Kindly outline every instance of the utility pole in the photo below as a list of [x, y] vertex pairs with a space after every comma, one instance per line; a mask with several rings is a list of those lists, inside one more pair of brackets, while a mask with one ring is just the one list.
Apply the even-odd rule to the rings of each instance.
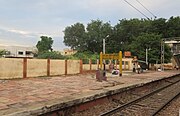
[[109, 35], [107, 35], [103, 40], [103, 54], [105, 54], [105, 39], [109, 37]]
[[148, 49], [146, 47], [146, 63], [148, 66]]
[[[103, 54], [105, 54], [105, 39], [110, 36], [108, 34], [103, 40]], [[105, 60], [103, 60], [103, 61], [105, 65]]]
[[103, 39], [103, 54], [105, 54], [105, 39]]
[[164, 41], [166, 40], [162, 39], [161, 42], [161, 71], [164, 71]]

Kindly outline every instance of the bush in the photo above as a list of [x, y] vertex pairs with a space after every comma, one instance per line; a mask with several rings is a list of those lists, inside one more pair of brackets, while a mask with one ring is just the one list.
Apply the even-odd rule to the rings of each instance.
[[92, 64], [97, 64], [97, 59], [92, 59]]
[[89, 64], [89, 59], [82, 59], [83, 64]]
[[0, 50], [0, 58], [3, 54], [4, 56], [5, 50]]
[[44, 59], [49, 59], [47, 58], [54, 59], [65, 59], [65, 57], [59, 53], [54, 51], [50, 52], [49, 51], [45, 52], [39, 53], [37, 58]]
[[10, 52], [5, 50], [0, 50], [0, 57], [2, 57], [4, 55], [10, 55]]
[[89, 60], [90, 59], [94, 60], [99, 59], [99, 54], [94, 54], [91, 52], [85, 51], [87, 52], [78, 52], [72, 56], [75, 57], [79, 59], [85, 59]]

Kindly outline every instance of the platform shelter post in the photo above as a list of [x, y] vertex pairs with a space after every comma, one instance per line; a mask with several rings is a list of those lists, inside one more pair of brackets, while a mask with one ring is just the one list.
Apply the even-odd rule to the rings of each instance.
[[122, 51], [119, 51], [119, 59], [118, 57], [119, 63], [119, 76], [122, 76]]

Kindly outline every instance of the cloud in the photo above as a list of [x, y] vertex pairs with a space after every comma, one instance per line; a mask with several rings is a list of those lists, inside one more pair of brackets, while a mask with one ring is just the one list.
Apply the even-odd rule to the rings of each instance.
[[61, 50], [67, 47], [63, 44], [63, 38], [61, 36], [57, 36], [54, 34], [50, 35], [52, 34], [42, 33], [36, 33], [30, 32], [14, 29], [4, 29], [0, 28], [0, 43], [3, 45], [8, 45], [25, 46], [36, 46], [37, 42], [40, 40], [40, 36], [48, 36], [53, 38], [54, 42], [53, 46], [54, 50]]
[[[66, 26], [72, 25], [77, 22], [80, 22], [86, 25], [88, 23], [92, 20], [100, 19], [106, 22], [110, 21], [113, 25], [117, 24], [118, 20], [124, 18], [128, 19], [133, 18], [146, 18], [130, 6], [123, 0], [0, 0], [0, 36], [1, 42], [6, 39], [7, 41], [12, 42], [24, 44], [35, 45], [40, 38], [41, 35], [46, 35], [51, 37], [55, 39], [57, 43], [53, 43], [58, 47], [61, 48], [61, 46], [65, 47], [62, 42], [64, 37], [63, 31]], [[180, 0], [138, 0], [152, 12], [159, 17], [163, 17], [168, 18], [173, 15], [175, 16], [179, 16], [180, 6], [179, 8]], [[128, 1], [144, 13], [149, 17], [153, 16], [148, 12], [135, 0], [126, 0]]]
[[24, 35], [27, 35], [29, 33], [24, 31], [12, 29], [7, 31], [17, 33]]
[[38, 36], [34, 34], [32, 34], [29, 32], [22, 31], [13, 29], [2, 29], [1, 27], [0, 32], [1, 45], [2, 44], [7, 44], [9, 43], [11, 45], [15, 45], [13, 44], [20, 45], [29, 45], [34, 46], [34, 44], [38, 39], [37, 40]]

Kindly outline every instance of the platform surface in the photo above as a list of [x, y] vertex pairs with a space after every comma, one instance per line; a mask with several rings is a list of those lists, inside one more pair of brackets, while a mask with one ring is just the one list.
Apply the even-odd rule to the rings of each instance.
[[130, 72], [124, 72], [122, 77], [116, 76], [112, 76], [111, 74], [107, 74], [107, 81], [98, 82], [95, 77], [95, 73], [83, 74], [67, 76], [48, 77], [28, 78], [24, 79], [6, 80], [0, 80], [0, 116], [6, 115], [11, 116], [20, 116], [37, 115], [49, 111], [56, 109], [58, 107], [65, 107], [62, 105], [71, 105], [76, 102], [84, 102], [88, 100], [84, 98], [89, 98], [98, 94], [99, 97], [102, 97], [105, 92], [139, 84], [146, 83], [163, 78], [169, 77], [175, 75], [180, 74], [180, 71], [173, 70], [171, 71], [155, 72], [149, 71], [139, 74], [134, 73]]

